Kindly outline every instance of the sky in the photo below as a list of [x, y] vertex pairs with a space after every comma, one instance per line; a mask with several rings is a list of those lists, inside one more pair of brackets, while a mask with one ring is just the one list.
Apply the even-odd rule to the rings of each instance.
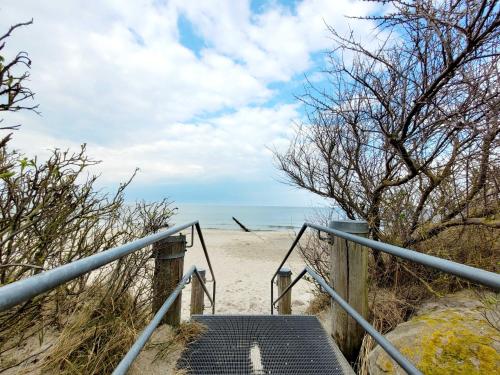
[[33, 18], [33, 25], [16, 31], [8, 41], [5, 52], [7, 58], [22, 50], [27, 51], [33, 61], [29, 85], [35, 93], [41, 116], [27, 111], [7, 115], [5, 121], [23, 125], [14, 135], [12, 146], [31, 156], [45, 157], [51, 148], [76, 149], [86, 142], [89, 156], [102, 162], [92, 171], [101, 175], [98, 184], [103, 190], [116, 188], [119, 183], [128, 179], [136, 168], [140, 169], [127, 193], [127, 200], [144, 199], [150, 201], [167, 197], [179, 203], [312, 206], [328, 204], [313, 194], [299, 190], [281, 182], [284, 178], [274, 164], [271, 149], [285, 150], [297, 124], [304, 122], [304, 110], [295, 97], [303, 92], [305, 77], [321, 86], [326, 78], [321, 72], [326, 67], [327, 51], [335, 47], [327, 29], [327, 24], [344, 34], [352, 30], [363, 37], [372, 31], [369, 21], [359, 22], [345, 17], [372, 15], [378, 10], [373, 3], [343, 0], [314, 0], [292, 1], [262, 0], [171, 0], [42, 1], [30, 0], [2, 0], [0, 7], [0, 33], [15, 23]]

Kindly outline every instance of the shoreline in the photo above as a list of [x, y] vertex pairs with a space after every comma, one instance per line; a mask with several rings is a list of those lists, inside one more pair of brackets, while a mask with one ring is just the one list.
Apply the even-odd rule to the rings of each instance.
[[204, 230], [210, 230], [229, 231], [233, 231], [245, 233], [260, 232], [290, 232], [296, 230], [300, 230], [300, 227], [290, 226], [269, 226], [270, 229], [256, 228], [258, 229], [250, 229], [250, 232], [244, 232], [241, 228], [237, 227], [233, 228], [213, 227], [205, 227], [201, 225], [202, 232]]
[[[253, 227], [246, 225], [250, 232], [246, 232], [241, 229], [237, 224], [218, 224], [204, 225], [201, 221], [200, 224], [202, 231], [208, 230], [213, 231], [226, 231], [246, 233], [263, 232], [298, 232], [302, 226], [288, 225], [268, 225], [261, 227]], [[181, 225], [186, 222], [192, 222], [189, 220], [181, 222], [176, 222], [170, 226], [174, 227], [178, 225]]]

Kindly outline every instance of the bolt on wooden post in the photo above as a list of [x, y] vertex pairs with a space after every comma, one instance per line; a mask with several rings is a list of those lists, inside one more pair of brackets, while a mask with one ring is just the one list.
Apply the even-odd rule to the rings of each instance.
[[[186, 250], [186, 236], [182, 234], [168, 237], [153, 244], [153, 255], [155, 259], [155, 266], [153, 280], [153, 313], [157, 312], [171, 293], [172, 293], [182, 278], [183, 274], [184, 257]], [[182, 292], [181, 292], [160, 323], [175, 326], [180, 325], [181, 309], [181, 302]]]
[[[332, 288], [362, 316], [368, 320], [368, 249], [356, 243], [333, 236], [330, 236], [331, 249], [330, 256]], [[358, 356], [365, 332], [362, 327], [337, 304], [332, 299], [332, 335], [344, 355], [349, 361], [354, 362]], [[331, 221], [329, 227], [335, 229], [364, 237], [368, 236], [368, 224], [364, 221]]]
[[[204, 308], [204, 291], [201, 283], [197, 276], [194, 273], [191, 278], [192, 280], [191, 298], [190, 313], [191, 315], [198, 314], [203, 314]], [[198, 270], [204, 284], [206, 281], [206, 270]]]
[[[277, 277], [278, 296], [282, 296], [281, 295], [291, 283], [291, 277], [292, 273], [289, 268], [284, 267], [279, 270]], [[281, 315], [291, 315], [291, 290], [289, 290], [278, 303], [278, 313]]]

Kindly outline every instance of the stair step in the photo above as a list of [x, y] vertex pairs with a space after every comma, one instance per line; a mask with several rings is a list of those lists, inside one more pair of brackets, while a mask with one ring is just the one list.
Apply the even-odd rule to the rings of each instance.
[[285, 374], [289, 375], [324, 374], [354, 374], [351, 368], [336, 345], [323, 328], [315, 316], [283, 315], [194, 315], [192, 319], [207, 326], [207, 331], [195, 342], [188, 347], [178, 362], [178, 367], [186, 370], [188, 374]]

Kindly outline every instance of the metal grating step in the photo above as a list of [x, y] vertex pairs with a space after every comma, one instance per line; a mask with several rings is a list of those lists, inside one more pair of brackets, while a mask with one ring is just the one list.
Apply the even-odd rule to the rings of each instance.
[[187, 370], [188, 374], [258, 374], [285, 374], [289, 375], [326, 374], [353, 374], [353, 372], [335, 344], [324, 330], [315, 316], [246, 316], [242, 315], [230, 316], [223, 315], [207, 316], [196, 315], [191, 318], [208, 326], [207, 332], [200, 339], [189, 346], [178, 362], [178, 367]]

